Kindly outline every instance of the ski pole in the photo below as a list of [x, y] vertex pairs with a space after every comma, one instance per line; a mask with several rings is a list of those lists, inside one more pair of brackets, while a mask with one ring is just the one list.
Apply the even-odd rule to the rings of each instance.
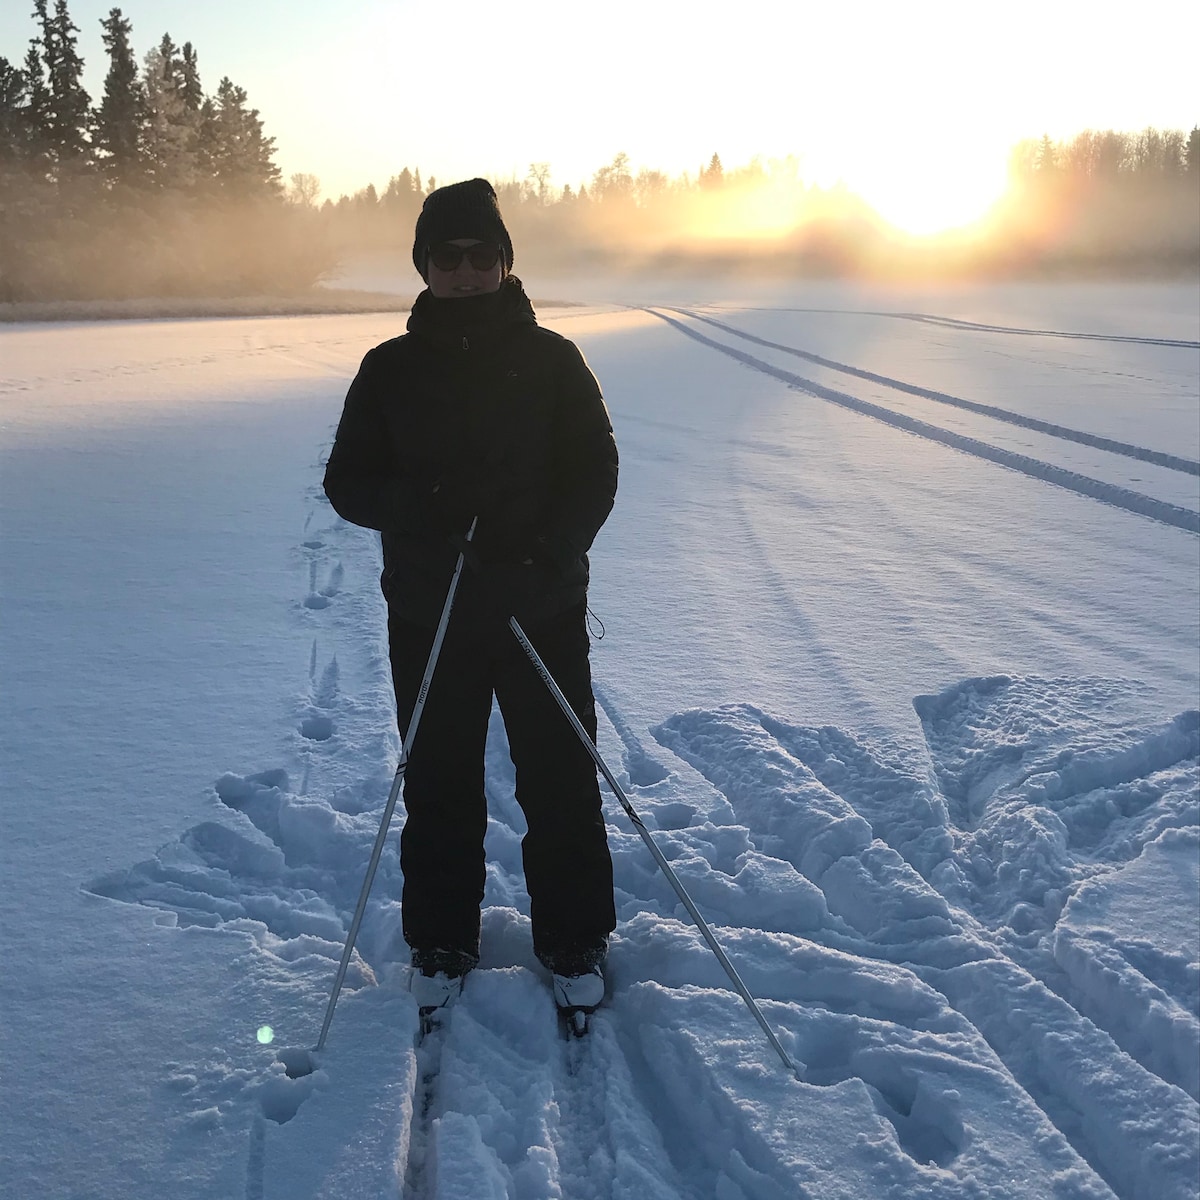
[[671, 866], [657, 845], [599, 752], [595, 744], [514, 616], [509, 618], [509, 627], [607, 781], [631, 821], [712, 951], [786, 1067], [797, 1079], [803, 1081], [803, 1066], [795, 1063], [784, 1048], [754, 999]]
[[[390, 823], [401, 788], [415, 737], [441, 650], [465, 560], [465, 552], [460, 552], [452, 577], [437, 629], [406, 733], [402, 740], [402, 751], [381, 820], [343, 952], [319, 1037], [312, 1053], [319, 1052], [323, 1049], [363, 917]], [[477, 518], [472, 521], [466, 537], [467, 543], [472, 540]]]

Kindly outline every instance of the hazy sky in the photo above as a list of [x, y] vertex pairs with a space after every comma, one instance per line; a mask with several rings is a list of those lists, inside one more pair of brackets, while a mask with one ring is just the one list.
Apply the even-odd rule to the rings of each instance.
[[[406, 165], [445, 182], [476, 174], [524, 178], [532, 161], [550, 162], [552, 184], [577, 186], [623, 150], [638, 167], [693, 173], [716, 151], [727, 167], [795, 154], [805, 178], [826, 183], [841, 178], [875, 199], [913, 169], [982, 182], [1003, 165], [1006, 148], [1024, 136], [1066, 137], [1085, 128], [1191, 128], [1200, 118], [1194, 49], [1200, 39], [1200, 5], [1181, 1], [1015, 0], [986, 4], [964, 0], [829, 0], [816, 6], [791, 0], [602, 0], [461, 0], [451, 8], [431, 0], [125, 0], [139, 60], [164, 32], [197, 48], [204, 89], [212, 93], [224, 74], [245, 89], [277, 143], [282, 174], [315, 173], [327, 198], [386, 181]], [[98, 24], [113, 0], [70, 0], [93, 101], [99, 98], [107, 65]], [[33, 33], [32, 0], [0, 0], [0, 54], [17, 64]]]

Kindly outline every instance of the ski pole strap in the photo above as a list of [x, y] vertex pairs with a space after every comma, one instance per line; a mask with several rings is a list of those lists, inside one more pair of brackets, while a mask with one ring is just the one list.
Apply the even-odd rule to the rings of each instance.
[[722, 967], [787, 1069], [800, 1081], [804, 1078], [803, 1065], [795, 1063], [785, 1049], [708, 925], [629, 800], [551, 674], [515, 618], [510, 618], [509, 627], [610, 786], [626, 813]]

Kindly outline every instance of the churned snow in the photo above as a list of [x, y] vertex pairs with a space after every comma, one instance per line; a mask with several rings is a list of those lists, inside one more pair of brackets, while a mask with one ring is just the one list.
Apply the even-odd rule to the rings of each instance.
[[828, 285], [773, 291], [579, 286], [586, 307], [545, 307], [542, 320], [579, 342], [605, 388], [622, 454], [621, 494], [593, 553], [599, 748], [805, 1079], [786, 1070], [613, 797], [607, 798], [620, 924], [611, 949], [609, 998], [584, 1042], [561, 1041], [546, 980], [532, 955], [511, 764], [498, 721], [487, 746], [488, 874], [482, 958], [445, 1030], [418, 1046], [401, 939], [396, 831], [390, 836], [325, 1051], [311, 1056], [398, 753], [374, 535], [337, 519], [319, 484], [346, 387], [366, 349], [403, 328], [397, 315], [20, 325], [0, 329], [0, 633], [4, 888], [0, 893], [0, 1195], [7, 1200], [366, 1200], [732, 1200], [1033, 1197], [1185, 1200], [1200, 1179], [1200, 329], [1194, 286], [1054, 286], [893, 291]]

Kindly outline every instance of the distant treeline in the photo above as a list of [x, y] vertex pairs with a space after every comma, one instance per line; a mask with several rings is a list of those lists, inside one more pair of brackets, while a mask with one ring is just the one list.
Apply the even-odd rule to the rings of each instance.
[[1187, 133], [1150, 128], [1137, 133], [1086, 130], [1068, 141], [1056, 142], [1047, 137], [1018, 144], [1010, 161], [1011, 187], [999, 210], [994, 254], [1017, 266], [1114, 269], [1132, 273], [1148, 270], [1195, 273], [1200, 266], [1200, 127]]
[[[440, 181], [405, 167], [384, 186], [321, 202], [317, 177], [296, 173], [285, 188], [274, 160], [275, 144], [243, 89], [224, 77], [211, 95], [204, 92], [195, 48], [165, 35], [138, 63], [119, 7], [99, 22], [109, 65], [102, 96], [96, 104], [81, 85], [83, 62], [66, 0], [34, 0], [35, 35], [20, 66], [0, 57], [0, 301], [300, 293], [332, 272], [340, 259], [389, 252], [406, 256], [421, 203]], [[1065, 143], [1045, 138], [1018, 145], [1010, 163], [1011, 186], [985, 223], [936, 238], [907, 238], [889, 227], [864, 201], [840, 187], [820, 188], [806, 182], [795, 158], [727, 169], [716, 154], [692, 175], [633, 168], [622, 152], [578, 188], [553, 186], [549, 163], [532, 163], [525, 179], [494, 180], [517, 247], [518, 268], [748, 269], [796, 274], [996, 274], [1085, 269], [1139, 273], [1200, 267], [1200, 132], [1149, 131], [1084, 133]]]
[[[532, 163], [525, 179], [494, 180], [520, 259], [540, 267], [679, 267], [691, 265], [817, 274], [1022, 274], [1090, 270], [1127, 274], [1193, 271], [1200, 267], [1200, 127], [1188, 133], [1148, 129], [1138, 133], [1086, 131], [1063, 143], [1044, 138], [1020, 143], [1011, 154], [1008, 189], [984, 222], [940, 236], [914, 239], [894, 230], [860, 198], [840, 187], [822, 188], [806, 182], [794, 157], [725, 169], [717, 153], [695, 173], [671, 177], [658, 170], [633, 170], [627, 155], [619, 154], [579, 188], [551, 186], [549, 163]], [[423, 198], [439, 181], [406, 167], [379, 191], [373, 186], [315, 207], [320, 185], [315, 176], [295, 175], [287, 192], [294, 202], [317, 211], [327, 241], [342, 256], [385, 248], [406, 251]]]

